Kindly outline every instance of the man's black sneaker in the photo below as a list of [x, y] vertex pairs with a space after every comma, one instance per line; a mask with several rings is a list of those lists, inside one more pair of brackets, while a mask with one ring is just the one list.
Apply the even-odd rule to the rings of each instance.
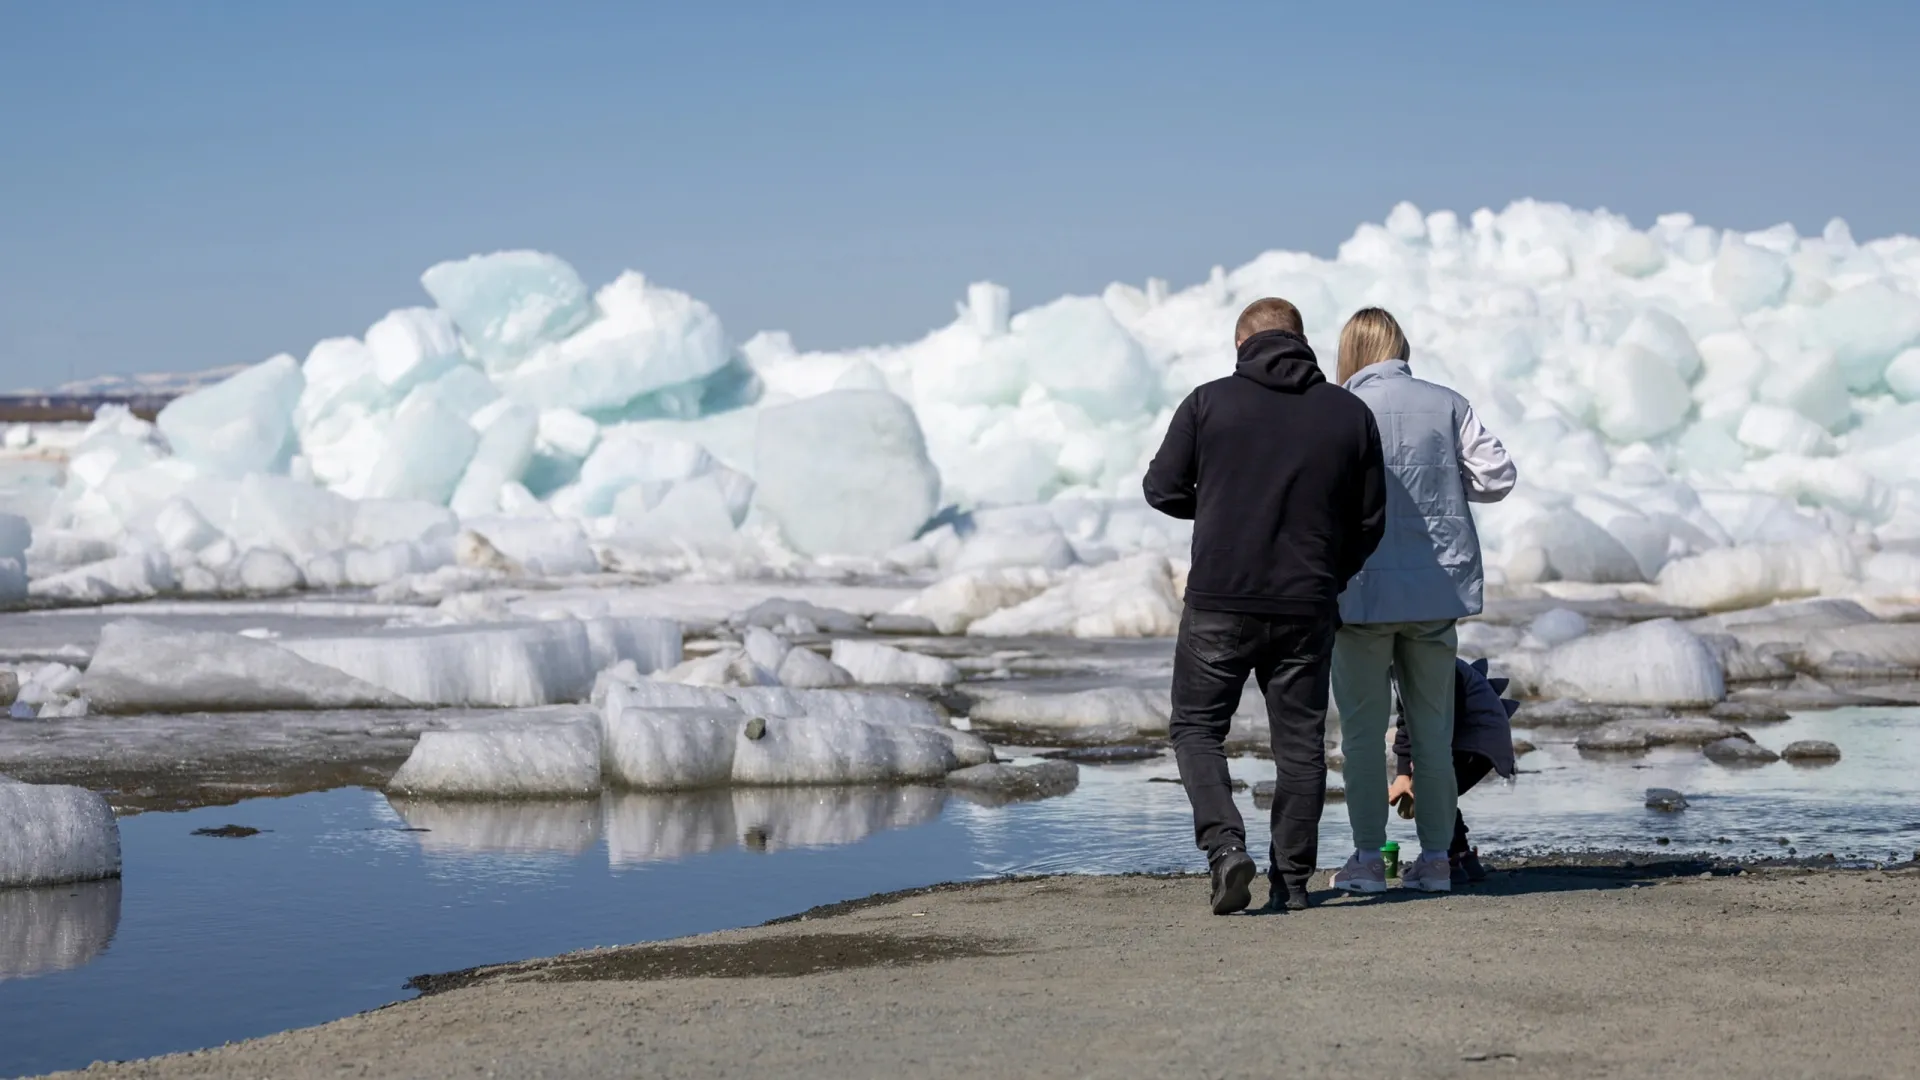
[[1250, 883], [1256, 873], [1256, 866], [1248, 854], [1241, 848], [1227, 848], [1215, 854], [1211, 861], [1212, 910], [1215, 915], [1227, 915], [1247, 909], [1251, 901]]

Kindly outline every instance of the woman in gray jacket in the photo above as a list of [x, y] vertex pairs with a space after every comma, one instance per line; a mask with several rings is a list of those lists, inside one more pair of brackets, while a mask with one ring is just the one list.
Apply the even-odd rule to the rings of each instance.
[[1370, 894], [1386, 889], [1383, 857], [1388, 809], [1385, 744], [1396, 672], [1412, 749], [1416, 823], [1423, 853], [1402, 874], [1402, 886], [1433, 892], [1450, 891], [1449, 847], [1456, 822], [1452, 745], [1457, 620], [1482, 611], [1483, 567], [1470, 502], [1496, 502], [1512, 491], [1517, 473], [1503, 445], [1481, 425], [1467, 399], [1449, 389], [1412, 377], [1407, 339], [1390, 313], [1369, 307], [1351, 317], [1340, 338], [1338, 380], [1372, 409], [1380, 433], [1388, 480], [1386, 534], [1378, 548], [1341, 595], [1331, 683], [1341, 720], [1347, 802], [1356, 851], [1333, 879], [1334, 888]]

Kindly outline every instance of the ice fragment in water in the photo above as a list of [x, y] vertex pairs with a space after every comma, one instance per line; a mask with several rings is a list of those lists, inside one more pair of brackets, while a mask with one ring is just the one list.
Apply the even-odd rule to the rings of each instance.
[[121, 868], [120, 842], [116, 819], [104, 798], [84, 788], [0, 781], [0, 889], [22, 886], [50, 885], [118, 876]]

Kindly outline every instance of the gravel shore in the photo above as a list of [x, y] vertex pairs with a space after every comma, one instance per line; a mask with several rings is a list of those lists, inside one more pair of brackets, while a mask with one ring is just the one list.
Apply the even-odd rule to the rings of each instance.
[[1920, 871], [1737, 870], [1680, 861], [1661, 865], [1524, 867], [1452, 896], [1339, 897], [1324, 891], [1308, 913], [1209, 916], [1203, 878], [1055, 877], [946, 886], [852, 902], [756, 928], [419, 978], [420, 998], [322, 1026], [208, 1050], [66, 1074], [116, 1077], [571, 1076], [994, 1077], [1272, 1076], [1359, 1070], [1428, 1076], [1881, 1076], [1909, 1074], [1920, 1039], [1920, 987], [1901, 973], [1920, 970]]

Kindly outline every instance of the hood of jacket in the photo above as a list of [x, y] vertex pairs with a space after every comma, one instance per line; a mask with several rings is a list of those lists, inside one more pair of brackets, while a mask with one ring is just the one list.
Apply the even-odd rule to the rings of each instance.
[[1274, 330], [1254, 334], [1239, 346], [1235, 374], [1269, 389], [1285, 393], [1300, 393], [1326, 380], [1319, 367], [1315, 354], [1304, 338], [1286, 331]]

